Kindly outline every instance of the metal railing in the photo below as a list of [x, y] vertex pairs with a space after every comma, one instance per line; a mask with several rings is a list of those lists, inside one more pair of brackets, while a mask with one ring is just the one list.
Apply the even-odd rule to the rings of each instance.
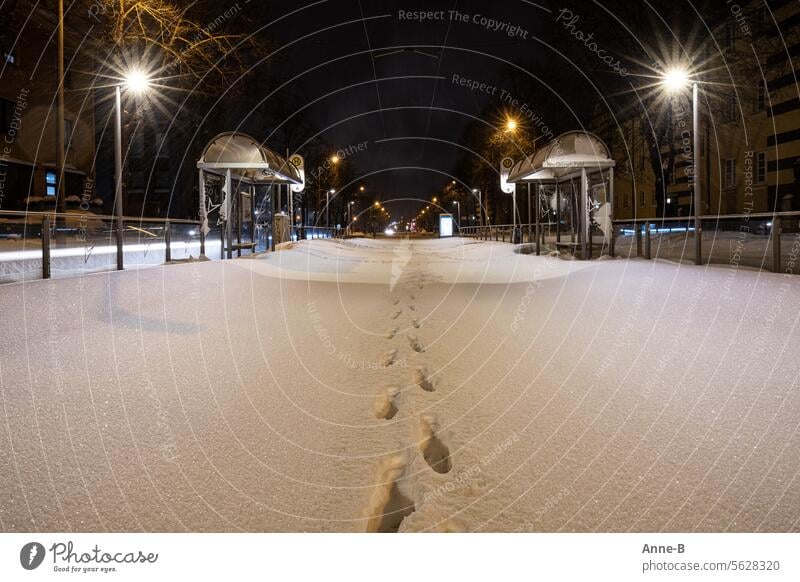
[[[750, 213], [701, 216], [699, 237], [695, 230], [695, 216], [678, 217], [627, 219], [621, 219], [613, 221], [614, 229], [610, 251], [611, 256], [621, 255], [703, 264], [722, 264], [739, 265], [779, 272], [796, 273], [800, 248], [800, 210], [772, 213]], [[628, 250], [620, 252], [620, 245]]]
[[[538, 239], [539, 245], [538, 252], [547, 245], [549, 240], [556, 240], [553, 234], [556, 222], [542, 222], [538, 224], [521, 224], [513, 225], [509, 224], [476, 226], [463, 226], [458, 229], [459, 236], [474, 238], [487, 241], [506, 242], [518, 244], [536, 244]], [[515, 227], [517, 232], [515, 238], [514, 231]]]
[[68, 271], [91, 272], [111, 269], [122, 270], [125, 266], [125, 254], [137, 255], [139, 265], [167, 263], [173, 260], [174, 251], [179, 248], [187, 254], [189, 249], [198, 248], [198, 254], [205, 254], [206, 241], [198, 220], [135, 217], [121, 217], [92, 214], [1, 210], [0, 215], [0, 282], [27, 278], [26, 263], [41, 261], [39, 268], [42, 279], [49, 279], [53, 275], [54, 263]]
[[[591, 246], [600, 251], [595, 256], [602, 255], [636, 257], [702, 264], [727, 264], [795, 274], [800, 273], [800, 210], [772, 213], [750, 213], [700, 216], [700, 241], [695, 240], [695, 216], [679, 217], [624, 219], [614, 220], [611, 239], [598, 246], [596, 242]], [[536, 224], [519, 224], [515, 242], [519, 244], [536, 244], [537, 255], [543, 249], [550, 250], [569, 245], [573, 235], [563, 223], [560, 241], [554, 236], [555, 222], [539, 223], [539, 237], [536, 237]], [[462, 226], [459, 231], [460, 235], [487, 241], [513, 242], [513, 225], [487, 225], [483, 226]], [[601, 238], [595, 234], [592, 239]]]

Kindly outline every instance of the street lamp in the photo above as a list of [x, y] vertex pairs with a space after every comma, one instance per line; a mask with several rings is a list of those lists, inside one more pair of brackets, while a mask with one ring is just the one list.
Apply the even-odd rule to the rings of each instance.
[[123, 82], [115, 85], [115, 134], [114, 138], [115, 154], [115, 214], [117, 229], [117, 266], [118, 270], [124, 269], [123, 258], [123, 201], [122, 192], [123, 188], [122, 163], [122, 116], [121, 93], [123, 87], [137, 94], [143, 93], [150, 85], [149, 78], [140, 71], [132, 70], [126, 76]]
[[482, 196], [482, 191], [476, 188], [472, 188], [472, 193], [478, 195], [478, 203], [479, 207], [478, 216], [478, 220], [479, 226], [483, 226], [483, 219]]
[[335, 165], [339, 163], [340, 161], [340, 157], [337, 155], [335, 154], [331, 156], [330, 161], [331, 163]]
[[693, 134], [693, 196], [695, 243], [695, 264], [701, 264], [702, 256], [702, 217], [700, 182], [700, 155], [698, 82], [690, 80], [689, 72], [683, 67], [673, 67], [663, 73], [661, 77], [661, 83], [669, 94], [675, 94], [683, 92], [690, 83], [692, 90]]
[[335, 189], [331, 189], [326, 192], [326, 228], [330, 228], [329, 212], [330, 206], [330, 201], [329, 197], [330, 195], [334, 195], [337, 191]]
[[506, 123], [505, 127], [507, 132], [515, 132], [518, 127], [518, 123], [517, 122], [514, 118], [508, 117], [506, 121]]
[[460, 229], [461, 211], [460, 202], [454, 199], [453, 204], [457, 205], [458, 211], [458, 215], [457, 224], [459, 227]]

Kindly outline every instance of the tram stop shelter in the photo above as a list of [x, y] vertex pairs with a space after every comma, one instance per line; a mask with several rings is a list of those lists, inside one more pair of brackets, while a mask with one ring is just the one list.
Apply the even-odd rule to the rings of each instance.
[[[197, 163], [199, 174], [199, 205], [204, 236], [210, 232], [209, 217], [214, 215], [221, 228], [222, 249], [220, 258], [232, 258], [234, 249], [240, 254], [243, 248], [256, 249], [256, 212], [255, 208], [256, 186], [286, 186], [287, 190], [302, 191], [304, 184], [303, 168], [281, 157], [248, 135], [240, 132], [226, 132], [218, 135], [209, 141]], [[222, 179], [222, 187], [209, 193], [208, 175], [217, 176]], [[289, 216], [293, 216], [292, 197], [287, 191], [289, 203]], [[243, 240], [243, 233], [249, 229], [249, 241]], [[238, 239], [234, 243], [234, 230]]]
[[516, 185], [527, 184], [529, 195], [532, 184], [535, 190], [535, 215], [537, 251], [540, 243], [540, 225], [544, 217], [550, 225], [553, 218], [555, 225], [555, 248], [560, 251], [567, 249], [574, 255], [587, 260], [603, 253], [604, 248], [613, 255], [613, 215], [614, 171], [615, 163], [607, 146], [598, 136], [585, 131], [571, 131], [558, 136], [535, 153], [512, 166], [506, 179], [507, 183]]

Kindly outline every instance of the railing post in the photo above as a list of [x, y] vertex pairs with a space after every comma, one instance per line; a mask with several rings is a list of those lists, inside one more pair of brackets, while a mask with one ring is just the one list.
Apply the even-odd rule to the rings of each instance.
[[[225, 260], [225, 255], [226, 227], [224, 222], [220, 229], [221, 250], [220, 251], [220, 260]], [[274, 238], [273, 243], [274, 245]]]
[[200, 238], [200, 253], [201, 255], [205, 255], [205, 240], [206, 236], [202, 223], [199, 228]]
[[703, 220], [695, 215], [694, 224], [694, 265], [703, 265]]
[[772, 256], [773, 262], [772, 269], [773, 273], [779, 273], [781, 270], [782, 259], [781, 254], [781, 237], [782, 231], [781, 216], [774, 216], [772, 222], [772, 227], [771, 231], [772, 237]]
[[646, 259], [651, 260], [652, 256], [651, 255], [651, 224], [649, 220], [645, 224], [645, 245]]
[[117, 270], [123, 270], [124, 268], [123, 248], [124, 242], [124, 218], [118, 217], [116, 221], [117, 226], [116, 233], [116, 243], [117, 265]]
[[608, 242], [608, 253], [613, 260], [617, 255], [617, 250], [615, 246], [615, 243], [617, 239], [617, 228], [614, 224], [613, 219], [611, 222], [611, 237]]
[[51, 277], [50, 252], [50, 222], [49, 218], [46, 214], [42, 219], [41, 229], [42, 243], [42, 279], [48, 279]]
[[635, 222], [635, 228], [636, 236], [635, 234], [636, 242], [636, 256], [638, 257], [642, 256], [642, 226], [639, 222]]
[[165, 262], [171, 262], [171, 229], [169, 220], [166, 220], [164, 228], [165, 252]]

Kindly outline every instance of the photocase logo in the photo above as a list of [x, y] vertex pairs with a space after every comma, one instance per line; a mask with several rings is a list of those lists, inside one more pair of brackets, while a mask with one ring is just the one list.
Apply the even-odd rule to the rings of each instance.
[[45, 557], [45, 549], [43, 545], [37, 542], [30, 542], [23, 546], [20, 552], [20, 562], [23, 568], [27, 570], [33, 570], [40, 566]]

